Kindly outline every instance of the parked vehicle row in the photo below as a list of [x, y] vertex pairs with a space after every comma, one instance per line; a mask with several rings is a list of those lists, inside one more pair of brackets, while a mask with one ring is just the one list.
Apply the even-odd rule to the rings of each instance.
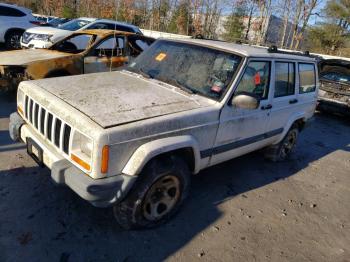
[[[211, 166], [256, 150], [264, 149], [267, 158], [277, 161], [286, 159], [294, 149], [299, 133], [313, 114], [316, 106], [318, 86], [317, 60], [307, 56], [280, 53], [274, 50], [214, 41], [189, 39], [185, 40], [158, 40], [121, 71], [54, 78], [20, 82], [17, 94], [17, 112], [11, 115], [9, 128], [11, 137], [26, 144], [28, 154], [39, 164], [50, 168], [52, 181], [69, 187], [81, 197], [97, 207], [113, 207], [116, 220], [124, 228], [145, 228], [159, 225], [174, 215], [185, 200], [190, 190], [191, 175]], [[102, 52], [97, 48], [91, 48], [96, 52]]]
[[32, 14], [31, 10], [14, 5], [0, 3], [0, 43], [5, 43], [7, 50], [25, 48], [49, 48], [56, 43], [60, 41], [74, 32], [91, 29], [102, 29], [124, 31], [142, 35], [142, 33], [138, 27], [133, 25], [106, 19], [90, 18], [80, 18], [71, 20], [62, 18], [47, 17], [36, 15], [36, 17]]
[[86, 30], [99, 29], [116, 30], [121, 31], [130, 32], [142, 35], [142, 34], [138, 27], [131, 25], [111, 20], [104, 19], [88, 18], [80, 18], [78, 19], [74, 19], [68, 22], [57, 27], [37, 27], [28, 29], [23, 35], [21, 42], [21, 46], [24, 48], [49, 48], [56, 43], [75, 32]]

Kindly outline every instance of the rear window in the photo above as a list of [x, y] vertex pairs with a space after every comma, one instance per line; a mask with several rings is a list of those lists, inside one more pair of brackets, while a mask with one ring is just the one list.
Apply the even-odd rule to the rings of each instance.
[[21, 17], [26, 16], [26, 14], [19, 10], [12, 8], [4, 6], [0, 6], [0, 16], [17, 17]]
[[299, 92], [300, 94], [314, 92], [316, 88], [316, 78], [315, 65], [313, 64], [303, 63], [299, 63], [299, 83], [300, 81]]

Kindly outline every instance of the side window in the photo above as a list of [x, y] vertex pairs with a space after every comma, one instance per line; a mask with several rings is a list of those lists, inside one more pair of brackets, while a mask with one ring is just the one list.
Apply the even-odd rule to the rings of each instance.
[[109, 57], [116, 56], [123, 56], [124, 54], [124, 38], [120, 37], [115, 37], [117, 38], [112, 37], [103, 41], [95, 48], [94, 52], [96, 56], [100, 56], [101, 57], [105, 56]]
[[141, 36], [135, 35], [131, 35], [129, 36], [128, 37], [129, 41], [128, 41], [130, 49], [130, 56], [136, 57], [137, 56], [142, 52], [149, 48], [149, 46], [155, 41], [152, 39]]
[[115, 29], [113, 27], [113, 30], [123, 31], [126, 32], [133, 32], [135, 31], [131, 28], [126, 26], [121, 25], [117, 25], [116, 24]]
[[294, 63], [282, 62], [276, 62], [275, 65], [275, 86], [274, 97], [280, 97], [287, 96], [295, 94], [295, 67]]
[[268, 61], [251, 61], [247, 66], [238, 86], [235, 92], [245, 92], [252, 93], [256, 95], [261, 99], [266, 99], [268, 96], [270, 76], [270, 71], [271, 63]]
[[299, 78], [300, 84], [299, 93], [301, 94], [305, 93], [314, 92], [316, 88], [316, 79], [315, 68], [314, 64], [300, 63], [299, 64]]
[[101, 23], [96, 23], [88, 27], [88, 29], [109, 29], [107, 24]]
[[21, 17], [26, 16], [26, 14], [19, 10], [12, 8], [4, 6], [0, 6], [0, 16], [4, 16]]
[[61, 42], [57, 43], [53, 48], [53, 50], [56, 50], [64, 52], [75, 53], [79, 53], [85, 51], [90, 45], [92, 39], [92, 35], [88, 34], [78, 34], [70, 37]]

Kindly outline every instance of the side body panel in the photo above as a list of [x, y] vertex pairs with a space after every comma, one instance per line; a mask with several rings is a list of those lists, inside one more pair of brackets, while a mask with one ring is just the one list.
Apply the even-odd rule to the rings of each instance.
[[44, 61], [39, 61], [28, 65], [26, 70], [26, 74], [29, 79], [41, 79], [47, 77], [51, 73], [60, 71], [61, 72], [66, 72], [70, 75], [75, 75], [83, 73], [83, 68], [82, 55], [74, 55], [66, 57], [60, 58]]

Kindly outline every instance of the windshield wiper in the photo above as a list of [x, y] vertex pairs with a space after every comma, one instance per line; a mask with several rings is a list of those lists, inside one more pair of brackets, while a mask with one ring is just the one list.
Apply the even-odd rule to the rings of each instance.
[[173, 85], [191, 94], [196, 94], [197, 92], [197, 91], [191, 88], [184, 84], [180, 83], [177, 79], [171, 78], [166, 78], [160, 77], [156, 79], [167, 83], [171, 85]]

